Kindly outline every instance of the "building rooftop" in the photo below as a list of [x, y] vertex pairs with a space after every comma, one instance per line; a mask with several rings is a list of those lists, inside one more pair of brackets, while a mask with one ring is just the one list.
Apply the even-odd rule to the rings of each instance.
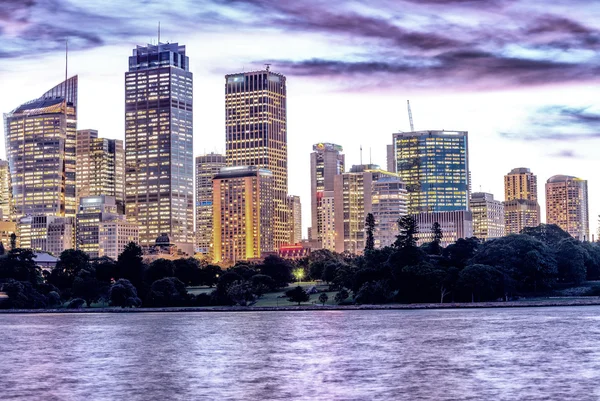
[[570, 181], [585, 181], [585, 180], [573, 176], [563, 175], [554, 175], [547, 180], [547, 183], [558, 183]]

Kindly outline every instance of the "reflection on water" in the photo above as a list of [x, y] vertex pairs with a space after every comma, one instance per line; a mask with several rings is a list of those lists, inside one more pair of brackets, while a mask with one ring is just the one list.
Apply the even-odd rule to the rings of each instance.
[[392, 400], [396, 399], [473, 400], [600, 399], [600, 307], [544, 308], [461, 310], [190, 313], [0, 315], [0, 394], [3, 399], [44, 400], [201, 400]]

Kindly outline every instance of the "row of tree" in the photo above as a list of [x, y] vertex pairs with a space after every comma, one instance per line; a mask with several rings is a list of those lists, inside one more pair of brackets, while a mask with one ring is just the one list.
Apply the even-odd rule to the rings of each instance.
[[[141, 247], [130, 243], [116, 261], [106, 258], [91, 260], [81, 251], [65, 250], [54, 269], [43, 272], [37, 267], [31, 250], [15, 248], [0, 257], [0, 288], [9, 295], [9, 300], [0, 306], [14, 308], [44, 308], [65, 305], [76, 307], [101, 303], [115, 306], [150, 307], [224, 305], [251, 305], [266, 293], [280, 290], [288, 286], [297, 276], [328, 283], [330, 291], [336, 291], [335, 302], [377, 303], [398, 302], [404, 303], [429, 302], [505, 300], [523, 296], [550, 294], [554, 289], [580, 285], [585, 280], [600, 279], [600, 247], [597, 243], [579, 242], [555, 225], [543, 225], [526, 229], [521, 233], [483, 242], [475, 238], [461, 239], [444, 248], [441, 244], [442, 233], [438, 224], [432, 226], [432, 242], [417, 247], [417, 227], [411, 215], [399, 220], [399, 234], [393, 246], [375, 250], [372, 234], [373, 225], [367, 219], [367, 247], [363, 255], [338, 254], [325, 250], [314, 251], [309, 257], [291, 262], [272, 255], [259, 264], [240, 262], [226, 271], [192, 258], [173, 260], [159, 259], [148, 264], [143, 262]], [[303, 288], [294, 288], [287, 296], [291, 302], [304, 302]], [[210, 293], [190, 294], [186, 289], [191, 286], [215, 287]], [[319, 301], [324, 303], [328, 300], [321, 294]]]

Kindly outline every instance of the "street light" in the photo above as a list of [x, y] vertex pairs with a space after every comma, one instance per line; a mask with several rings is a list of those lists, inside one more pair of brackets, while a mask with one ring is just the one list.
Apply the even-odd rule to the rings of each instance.
[[292, 274], [296, 278], [297, 282], [301, 282], [301, 281], [304, 277], [305, 276], [304, 269], [300, 268], [298, 268], [294, 270]]

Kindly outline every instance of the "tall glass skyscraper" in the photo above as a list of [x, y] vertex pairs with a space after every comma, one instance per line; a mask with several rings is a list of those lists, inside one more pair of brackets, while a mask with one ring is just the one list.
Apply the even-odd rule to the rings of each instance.
[[406, 186], [408, 197], [408, 213], [437, 212], [468, 210], [469, 198], [468, 133], [463, 131], [418, 131], [393, 134], [397, 166], [397, 170]]
[[77, 113], [77, 87], [78, 77], [74, 76], [49, 90], [39, 98], [24, 104], [4, 115], [6, 148], [10, 171], [14, 217], [18, 218], [28, 215], [59, 216], [74, 217], [76, 212], [76, 135]]
[[270, 170], [273, 175], [273, 202], [274, 206], [273, 227], [274, 244], [277, 249], [291, 240], [287, 222], [289, 213], [287, 202], [288, 177], [287, 148], [286, 77], [268, 70], [225, 75], [226, 157], [228, 166], [254, 166]]
[[185, 52], [185, 46], [174, 43], [168, 44], [160, 43], [156, 45], [137, 46], [129, 60], [129, 70], [125, 75], [125, 129], [126, 211], [128, 218], [138, 223], [140, 227], [140, 244], [145, 245], [153, 244], [161, 233], [167, 234], [172, 242], [188, 253], [193, 253], [193, 135], [192, 122], [193, 100], [193, 78], [189, 68], [189, 60]]

